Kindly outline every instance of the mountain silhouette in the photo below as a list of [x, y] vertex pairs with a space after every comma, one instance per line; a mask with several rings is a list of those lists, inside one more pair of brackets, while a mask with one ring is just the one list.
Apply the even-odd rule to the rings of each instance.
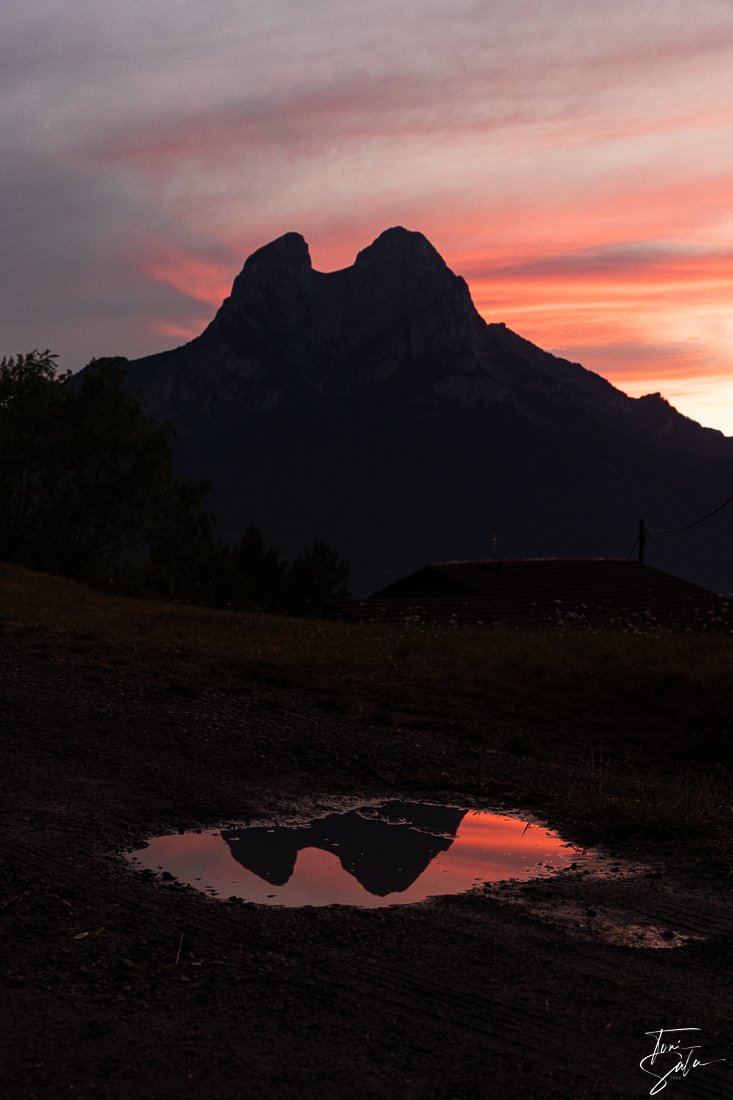
[[[151, 413], [178, 423], [177, 462], [181, 473], [206, 477], [213, 485], [212, 505], [226, 538], [237, 538], [253, 523], [288, 557], [318, 538], [331, 543], [352, 565], [352, 587], [358, 595], [382, 587], [427, 561], [486, 558], [495, 535], [500, 557], [626, 557], [642, 515], [652, 527], [675, 527], [697, 517], [730, 495], [733, 478], [733, 441], [680, 415], [657, 393], [633, 400], [591, 371], [540, 349], [499, 323], [488, 323], [477, 313], [465, 280], [452, 272], [424, 235], [398, 227], [386, 230], [345, 269], [329, 273], [314, 271], [304, 237], [290, 232], [251, 254], [211, 323], [200, 336], [179, 348], [128, 363], [128, 378]], [[648, 548], [651, 563], [719, 590], [733, 589], [733, 563], [721, 551], [733, 533], [733, 518], [725, 513], [681, 538], [660, 539]]]
[[415, 882], [439, 853], [448, 850], [454, 839], [466, 811], [454, 808], [414, 803], [390, 802], [378, 807], [366, 807], [340, 814], [331, 814], [302, 826], [255, 827], [223, 831], [221, 835], [228, 845], [235, 860], [242, 866], [274, 886], [284, 886], [292, 876], [299, 852], [305, 848], [317, 848], [336, 855], [345, 871], [354, 877], [369, 893], [381, 897], [404, 891]]

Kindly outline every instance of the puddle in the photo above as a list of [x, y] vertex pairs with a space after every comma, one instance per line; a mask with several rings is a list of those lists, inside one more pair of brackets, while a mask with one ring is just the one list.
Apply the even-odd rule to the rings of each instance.
[[309, 821], [256, 825], [158, 837], [127, 857], [143, 868], [172, 875], [175, 879], [221, 899], [235, 897], [258, 904], [292, 906], [322, 906], [336, 904], [370, 907], [415, 903], [434, 896], [463, 893], [484, 883], [545, 876], [577, 859], [580, 850], [543, 826], [512, 816], [421, 802], [389, 801], [326, 814]]

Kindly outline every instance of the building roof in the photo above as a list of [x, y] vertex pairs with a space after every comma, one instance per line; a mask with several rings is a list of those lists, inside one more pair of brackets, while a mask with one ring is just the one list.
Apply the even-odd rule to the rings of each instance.
[[730, 601], [691, 583], [636, 561], [609, 559], [536, 559], [532, 560], [451, 562], [429, 564], [361, 601], [351, 601], [342, 608], [345, 617], [356, 619], [379, 619], [490, 625], [560, 625], [607, 626], [629, 630], [654, 629], [729, 632], [733, 629], [733, 608]]

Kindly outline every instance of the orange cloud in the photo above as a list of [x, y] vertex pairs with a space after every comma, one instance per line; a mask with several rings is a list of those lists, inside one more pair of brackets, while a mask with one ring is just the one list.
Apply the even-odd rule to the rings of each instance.
[[[730, 326], [733, 259], [728, 233], [730, 178], [719, 173], [662, 183], [649, 167], [643, 172], [617, 174], [591, 188], [586, 181], [545, 193], [516, 195], [484, 204], [465, 202], [452, 209], [422, 200], [413, 202], [409, 217], [396, 216], [389, 200], [349, 211], [320, 209], [286, 227], [301, 229], [309, 240], [316, 269], [330, 270], [352, 264], [355, 254], [389, 224], [402, 223], [425, 232], [455, 271], [466, 276], [477, 307], [488, 321], [501, 321], [537, 344], [602, 373], [621, 388], [655, 390], [697, 375], [710, 379], [723, 376], [733, 364], [733, 331]], [[224, 300], [241, 261], [257, 246], [278, 235], [284, 227], [271, 211], [257, 225], [273, 222], [254, 239], [251, 225], [246, 240], [232, 232], [225, 248], [237, 261], [205, 258], [183, 249], [156, 247], [154, 257], [142, 263], [145, 275], [215, 309]], [[187, 340], [201, 329], [177, 318], [159, 320], [157, 331]]]

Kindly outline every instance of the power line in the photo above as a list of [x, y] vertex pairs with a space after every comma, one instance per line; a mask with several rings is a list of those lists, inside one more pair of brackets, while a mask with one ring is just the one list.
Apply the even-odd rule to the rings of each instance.
[[730, 504], [733, 503], [733, 495], [721, 504], [703, 516], [688, 524], [678, 527], [670, 529], [663, 529], [645, 528], [646, 532], [657, 535], [663, 535], [676, 533], [691, 529], [701, 524], [721, 511]]

